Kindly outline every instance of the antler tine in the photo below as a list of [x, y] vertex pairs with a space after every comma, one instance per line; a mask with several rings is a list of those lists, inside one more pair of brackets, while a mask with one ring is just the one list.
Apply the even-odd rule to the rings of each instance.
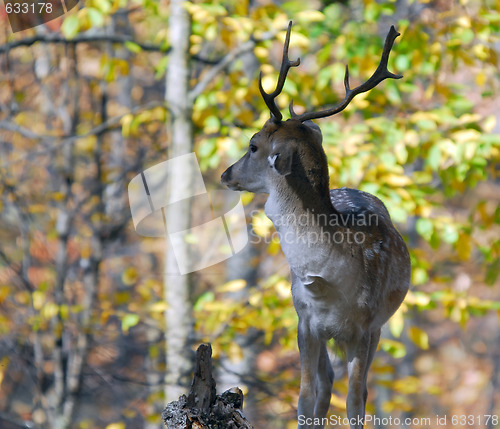
[[387, 67], [389, 55], [395, 40], [400, 35], [392, 25], [386, 38], [380, 62], [376, 70], [370, 78], [364, 83], [353, 89], [350, 88], [349, 81], [349, 70], [347, 65], [344, 80], [344, 84], [346, 92], [345, 98], [337, 105], [332, 108], [316, 112], [307, 112], [300, 115], [296, 115], [292, 114], [293, 118], [302, 122], [309, 120], [331, 116], [344, 110], [356, 95], [368, 91], [376, 86], [384, 80], [388, 78], [399, 79], [403, 77], [402, 75], [396, 75], [390, 72]]
[[282, 120], [282, 115], [275, 101], [275, 99], [282, 91], [288, 72], [291, 67], [297, 67], [300, 63], [300, 58], [294, 61], [290, 61], [288, 57], [288, 51], [290, 40], [290, 36], [292, 24], [290, 20], [288, 27], [283, 50], [283, 56], [277, 85], [275, 90], [269, 94], [264, 91], [262, 84], [262, 71], [259, 76], [259, 88], [262, 96], [272, 115], [275, 119], [278, 122]]

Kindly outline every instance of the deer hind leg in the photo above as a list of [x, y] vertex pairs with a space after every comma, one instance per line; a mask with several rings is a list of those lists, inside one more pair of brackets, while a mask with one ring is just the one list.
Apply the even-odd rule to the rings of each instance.
[[366, 383], [368, 370], [375, 353], [378, 342], [380, 331], [373, 333], [367, 333], [361, 337], [358, 341], [348, 345], [347, 347], [348, 373], [349, 383], [347, 399], [347, 415], [350, 422], [351, 429], [362, 429], [365, 413], [365, 409], [367, 394], [367, 388]]
[[372, 333], [371, 333], [369, 349], [368, 361], [365, 369], [364, 378], [365, 387], [364, 394], [364, 404], [366, 409], [366, 407], [368, 392], [367, 387], [366, 387], [368, 371], [374, 358], [375, 354], [379, 341], [381, 333], [381, 329], [379, 329]]

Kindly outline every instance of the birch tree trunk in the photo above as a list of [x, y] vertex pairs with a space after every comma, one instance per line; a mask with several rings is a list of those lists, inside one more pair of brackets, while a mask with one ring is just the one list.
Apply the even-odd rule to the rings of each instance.
[[[164, 292], [167, 309], [165, 313], [166, 327], [165, 331], [166, 351], [165, 393], [167, 402], [173, 401], [187, 390], [192, 370], [193, 354], [191, 347], [194, 331], [194, 324], [190, 294], [191, 278], [190, 274], [180, 275], [176, 258], [170, 242], [165, 259]], [[172, 0], [170, 4], [169, 35], [171, 47], [169, 62], [166, 78], [166, 101], [170, 111], [168, 129], [170, 143], [168, 158], [171, 159], [193, 152], [192, 102], [189, 96], [189, 39], [191, 32], [191, 24], [189, 15], [182, 0]], [[184, 200], [176, 203], [175, 210], [165, 209], [166, 229], [173, 231], [184, 231], [190, 228], [190, 200]], [[172, 172], [168, 179], [169, 201], [177, 201], [179, 196], [190, 194], [190, 172], [183, 170], [179, 171], [174, 161]], [[177, 257], [188, 254], [187, 243], [180, 243], [175, 248]]]

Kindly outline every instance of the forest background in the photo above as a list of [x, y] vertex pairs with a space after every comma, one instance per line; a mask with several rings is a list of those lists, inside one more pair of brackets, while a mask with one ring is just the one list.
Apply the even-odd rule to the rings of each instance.
[[[447, 416], [447, 427], [499, 427], [500, 403], [499, 173], [500, 147], [499, 100], [500, 1], [496, 0], [403, 0], [275, 1], [87, 0], [60, 19], [13, 34], [3, 7], [0, 13], [0, 428], [160, 428], [162, 407], [185, 392], [190, 380], [196, 345], [204, 341], [213, 344], [218, 390], [238, 385], [245, 392], [245, 412], [256, 428], [295, 428], [299, 370], [295, 313], [291, 300], [288, 268], [263, 209], [264, 197], [242, 194], [252, 242], [239, 254], [214, 267], [183, 276], [165, 274], [173, 259], [162, 238], [140, 237], [133, 228], [127, 195], [127, 183], [143, 170], [182, 153], [196, 152], [208, 189], [220, 189], [219, 174], [245, 152], [250, 138], [270, 115], [258, 93], [258, 70], [264, 71], [264, 87], [271, 88], [276, 79], [287, 22], [294, 21], [289, 58], [301, 57], [301, 66], [291, 70], [279, 103], [284, 108], [293, 97], [297, 111], [330, 105], [343, 97], [344, 65], [349, 64], [352, 86], [367, 79], [377, 67], [384, 37], [392, 23], [400, 33], [391, 55], [389, 70], [405, 75], [402, 80], [385, 82], [355, 99], [342, 115], [320, 121], [333, 187], [349, 186], [373, 193], [383, 200], [411, 250], [413, 286], [403, 305], [386, 327], [369, 378], [368, 413], [383, 417], [432, 418]], [[346, 377], [341, 359], [334, 359], [336, 376], [331, 415], [345, 416]], [[171, 222], [195, 222], [199, 214], [179, 211]]]

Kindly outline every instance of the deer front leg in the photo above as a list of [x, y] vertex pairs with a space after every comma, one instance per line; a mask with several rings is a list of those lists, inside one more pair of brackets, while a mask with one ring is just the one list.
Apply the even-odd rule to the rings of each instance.
[[372, 335], [367, 332], [357, 341], [352, 343], [347, 346], [347, 365], [349, 382], [347, 400], [347, 416], [349, 420], [351, 429], [363, 429], [363, 424], [365, 413], [365, 405], [367, 394], [366, 377], [369, 366], [373, 357], [374, 351], [371, 347], [371, 343]]
[[300, 354], [301, 368], [301, 381], [298, 408], [298, 429], [323, 429], [323, 419], [326, 415], [329, 406], [334, 375], [327, 352], [326, 344], [311, 333], [307, 322], [299, 317], [298, 334], [298, 342]]
[[[318, 370], [316, 374], [316, 394], [317, 394], [314, 412], [314, 416], [320, 419], [324, 419], [327, 415], [331, 400], [331, 396], [334, 378], [334, 373], [328, 354], [326, 344], [322, 343], [320, 348], [320, 352]], [[318, 427], [323, 429], [323, 424]]]

